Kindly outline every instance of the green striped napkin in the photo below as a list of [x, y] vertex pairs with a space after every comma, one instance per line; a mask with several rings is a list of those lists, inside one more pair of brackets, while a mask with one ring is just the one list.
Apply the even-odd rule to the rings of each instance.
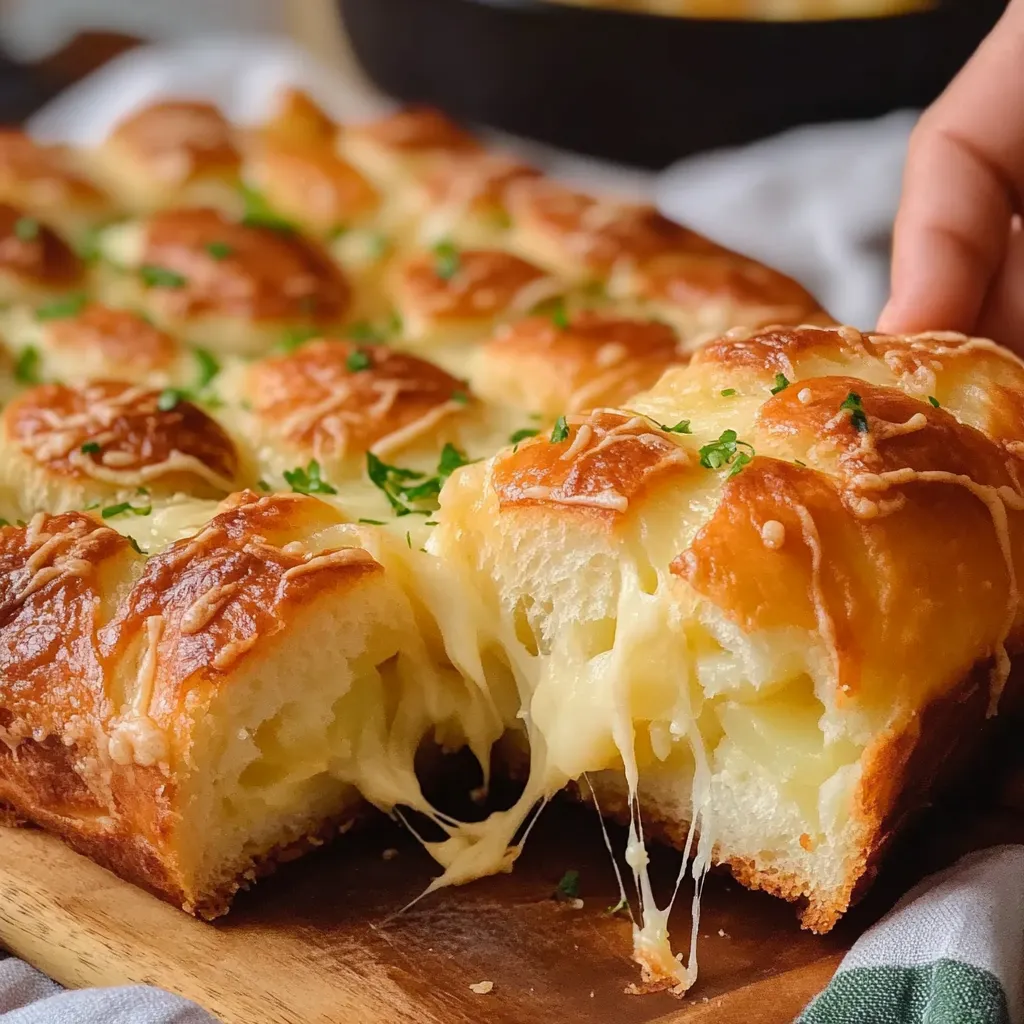
[[1024, 1024], [1024, 846], [1002, 846], [968, 855], [949, 869], [922, 882], [885, 917], [861, 937], [843, 961], [830, 984], [804, 1011], [796, 1024]]

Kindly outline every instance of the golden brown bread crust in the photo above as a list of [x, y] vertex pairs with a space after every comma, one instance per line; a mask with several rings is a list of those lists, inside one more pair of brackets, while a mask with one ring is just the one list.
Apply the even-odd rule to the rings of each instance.
[[[235, 496], [202, 532], [145, 561], [125, 538], [86, 514], [37, 515], [27, 527], [0, 529], [0, 802], [16, 809], [17, 817], [57, 832], [79, 850], [183, 908], [213, 916], [225, 910], [232, 894], [305, 840], [294, 836], [280, 849], [250, 850], [213, 890], [201, 890], [182, 865], [178, 836], [184, 809], [178, 802], [196, 719], [219, 689], [229, 685], [258, 642], [263, 651], [295, 623], [298, 610], [330, 593], [347, 593], [383, 571], [362, 549], [303, 550], [301, 538], [342, 518], [318, 500], [298, 495], [266, 497], [245, 493]], [[318, 823], [307, 834], [312, 844], [329, 823]]]
[[561, 286], [538, 267], [510, 253], [496, 250], [463, 249], [451, 255], [425, 254], [412, 257], [396, 269], [394, 287], [396, 305], [406, 320], [421, 319], [433, 324], [477, 322], [485, 325], [497, 317], [514, 312], [527, 313], [531, 307], [557, 294]]
[[517, 181], [540, 177], [538, 170], [508, 157], [484, 152], [469, 151], [450, 155], [422, 175], [421, 187], [428, 202], [444, 207], [453, 206], [462, 210], [496, 218], [509, 217], [508, 190]]
[[260, 128], [261, 137], [281, 142], [307, 144], [332, 142], [337, 132], [337, 126], [327, 113], [303, 90], [287, 87], [280, 93], [270, 117]]
[[110, 486], [111, 491], [140, 485], [203, 494], [231, 491], [240, 463], [234, 444], [220, 425], [196, 406], [172, 392], [160, 392], [120, 382], [99, 381], [78, 389], [59, 384], [46, 384], [25, 392], [4, 410], [3, 423], [7, 440], [48, 473]]
[[156, 179], [162, 186], [181, 186], [202, 176], [231, 177], [237, 174], [240, 157], [233, 138], [233, 129], [214, 105], [205, 102], [175, 100], [153, 103], [130, 115], [115, 126], [105, 145], [117, 151], [117, 158], [135, 164], [135, 172]]
[[467, 409], [465, 385], [433, 364], [380, 345], [361, 346], [351, 341], [325, 339], [309, 342], [288, 355], [268, 358], [253, 364], [247, 373], [246, 392], [261, 433], [331, 466], [352, 455], [360, 457], [369, 449], [385, 451], [420, 438], [443, 420]]
[[158, 268], [184, 279], [167, 284], [155, 282], [149, 294], [158, 293], [161, 307], [177, 318], [213, 313], [256, 320], [278, 320], [333, 324], [344, 319], [350, 303], [350, 289], [342, 273], [315, 244], [292, 233], [238, 223], [211, 209], [178, 209], [156, 214], [146, 223], [143, 265]]
[[473, 381], [476, 391], [489, 400], [533, 410], [553, 418], [565, 412], [577, 412], [600, 406], [613, 406], [652, 386], [668, 367], [683, 361], [677, 334], [668, 325], [652, 321], [630, 320], [594, 311], [583, 311], [570, 316], [529, 317], [501, 327], [481, 348]]
[[692, 472], [694, 463], [687, 453], [665, 432], [645, 418], [611, 410], [601, 410], [569, 419], [562, 439], [538, 437], [499, 457], [494, 468], [492, 485], [502, 509], [534, 505], [571, 506], [576, 514], [613, 524], [654, 480], [666, 474], [677, 476]]
[[3, 130], [0, 134], [0, 201], [9, 203], [53, 223], [83, 220], [97, 221], [110, 214], [112, 205], [108, 197], [91, 181], [74, 167], [68, 150], [60, 146], [38, 144], [21, 131]]
[[282, 217], [318, 234], [342, 231], [373, 213], [381, 203], [378, 192], [356, 168], [336, 154], [330, 146], [320, 141], [311, 142], [272, 139], [260, 145], [246, 163], [245, 177]]
[[90, 303], [75, 315], [51, 320], [46, 327], [46, 344], [56, 358], [87, 357], [100, 372], [95, 375], [134, 380], [155, 372], [168, 371], [180, 354], [180, 347], [172, 336], [132, 311], [114, 308], [97, 303]]
[[84, 268], [75, 253], [60, 236], [45, 224], [28, 216], [19, 208], [0, 202], [0, 275], [12, 277], [24, 285], [60, 289], [71, 289], [83, 280]]
[[344, 133], [350, 137], [368, 140], [382, 148], [405, 154], [440, 154], [477, 151], [481, 148], [477, 140], [435, 108], [418, 106], [404, 108], [382, 118], [347, 128]]

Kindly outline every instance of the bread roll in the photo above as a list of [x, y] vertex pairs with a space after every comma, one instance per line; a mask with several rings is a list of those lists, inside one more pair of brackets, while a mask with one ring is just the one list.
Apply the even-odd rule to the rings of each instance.
[[167, 496], [181, 491], [199, 497], [221, 497], [238, 488], [245, 481], [238, 453], [228, 434], [202, 410], [172, 389], [160, 392], [122, 382], [98, 381], [79, 387], [48, 383], [24, 392], [4, 409], [0, 429], [0, 495], [6, 519], [27, 518], [39, 507], [63, 511], [103, 503], [103, 517], [119, 514], [150, 514], [152, 495]]
[[104, 255], [117, 270], [108, 272], [102, 291], [111, 303], [145, 310], [158, 324], [218, 353], [255, 355], [265, 352], [297, 326], [325, 329], [345, 322], [351, 301], [350, 286], [341, 271], [317, 244], [293, 232], [236, 222], [211, 209], [172, 209], [143, 220], [113, 227], [104, 235]]
[[[430, 549], [475, 585], [481, 623], [500, 622], [488, 635], [514, 669], [542, 770], [551, 788], [587, 776], [600, 808], [634, 822], [627, 859], [635, 867], [646, 862], [639, 820], [685, 848], [699, 829], [698, 865], [726, 864], [742, 883], [800, 903], [802, 923], [818, 932], [830, 929], [869, 880], [898, 823], [927, 797], [943, 762], [1000, 707], [1012, 652], [1020, 650], [1024, 618], [1017, 581], [1024, 562], [1024, 505], [1017, 448], [1024, 429], [1024, 365], [989, 342], [942, 334], [897, 338], [809, 327], [731, 332], [621, 409], [571, 416], [554, 431], [459, 472], [446, 489]], [[640, 934], [636, 953], [652, 975], [687, 986], [693, 977]]]
[[131, 209], [147, 211], [170, 205], [209, 205], [236, 211], [240, 202], [238, 193], [240, 158], [234, 130], [215, 106], [204, 102], [174, 100], [153, 103], [131, 114], [116, 125], [97, 154], [97, 167], [109, 182], [111, 190]]
[[0, 302], [12, 302], [18, 300], [43, 300], [85, 285], [85, 269], [78, 257], [61, 236], [40, 220], [11, 205], [0, 203]]

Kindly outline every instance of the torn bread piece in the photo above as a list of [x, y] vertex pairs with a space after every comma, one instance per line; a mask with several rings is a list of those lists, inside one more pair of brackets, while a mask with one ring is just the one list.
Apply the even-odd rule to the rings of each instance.
[[[1020, 647], [1022, 613], [1018, 583], [1024, 548], [1019, 456], [1007, 434], [1023, 432], [1024, 366], [992, 344], [943, 334], [891, 339], [851, 329], [781, 328], [765, 332], [738, 331], [704, 349], [624, 410], [601, 410], [560, 420], [554, 431], [457, 473], [441, 495], [440, 524], [428, 546], [478, 593], [477, 641], [504, 667], [492, 685], [518, 687], [531, 760], [530, 799], [543, 798], [572, 780], [631, 825], [626, 858], [638, 881], [643, 906], [635, 952], [651, 979], [686, 989], [696, 976], [693, 952], [685, 966], [669, 953], [665, 899], [649, 888], [644, 827], [677, 843], [693, 860], [695, 882], [712, 863], [728, 865], [743, 883], [800, 903], [803, 924], [820, 932], [831, 928], [866, 884], [898, 823], [925, 799], [943, 760], [999, 708], [1012, 650]], [[969, 364], [987, 380], [982, 403], [964, 386]]]

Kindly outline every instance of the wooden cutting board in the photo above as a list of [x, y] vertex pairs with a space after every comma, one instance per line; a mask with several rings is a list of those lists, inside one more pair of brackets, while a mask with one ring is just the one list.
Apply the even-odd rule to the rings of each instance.
[[[762, 894], [745, 891], [725, 876], [711, 876], [706, 886], [700, 930], [700, 980], [690, 995], [680, 1001], [667, 994], [633, 996], [624, 991], [638, 975], [629, 958], [630, 922], [606, 912], [618, 896], [597, 820], [588, 809], [563, 802], [550, 806], [512, 874], [432, 895], [401, 915], [395, 913], [422, 890], [436, 871], [429, 858], [390, 822], [286, 866], [239, 899], [229, 917], [214, 925], [193, 920], [66, 849], [61, 843], [36, 831], [0, 829], [0, 944], [70, 987], [150, 982], [194, 999], [228, 1024], [476, 1024], [535, 1024], [539, 1022], [778, 1024], [789, 1021], [827, 981], [849, 943], [915, 878], [973, 845], [1024, 839], [1021, 815], [997, 799], [980, 815], [971, 810], [971, 826], [948, 812], [938, 813], [905, 842], [870, 899], [828, 937], [800, 932], [791, 907]], [[552, 897], [560, 879], [568, 868], [579, 870], [582, 910]], [[679, 854], [660, 848], [653, 857], [659, 891], [668, 892], [676, 873]], [[685, 895], [673, 919], [677, 948], [684, 946], [689, 918]], [[493, 992], [475, 995], [470, 984], [493, 981]], [[623, 833], [612, 829], [612, 842], [622, 849]]]

